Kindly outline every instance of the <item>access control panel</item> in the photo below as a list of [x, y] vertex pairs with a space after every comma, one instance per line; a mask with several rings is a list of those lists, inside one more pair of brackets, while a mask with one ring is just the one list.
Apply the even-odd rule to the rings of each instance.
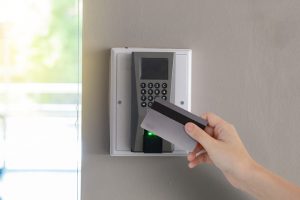
[[159, 98], [169, 102], [171, 90], [171, 83], [174, 59], [174, 52], [132, 52], [132, 102], [131, 109], [132, 107], [131, 118], [131, 151], [135, 152], [154, 153], [171, 152], [173, 151], [173, 145], [152, 133], [149, 134], [149, 131], [141, 128], [140, 125], [147, 112], [147, 108], [152, 106], [154, 100]]
[[185, 151], [159, 137], [154, 133], [142, 129], [140, 125], [148, 110], [152, 105], [155, 99], [161, 99], [172, 103], [190, 112], [191, 104], [191, 57], [192, 51], [188, 49], [166, 49], [144, 48], [111, 48], [110, 71], [109, 105], [110, 121], [110, 154], [113, 156], [177, 156], [186, 155]]

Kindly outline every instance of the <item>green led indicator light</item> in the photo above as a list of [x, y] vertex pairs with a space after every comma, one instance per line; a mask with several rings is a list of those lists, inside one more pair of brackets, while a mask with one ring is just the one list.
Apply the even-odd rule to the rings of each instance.
[[151, 132], [148, 132], [148, 136], [155, 136], [155, 134]]

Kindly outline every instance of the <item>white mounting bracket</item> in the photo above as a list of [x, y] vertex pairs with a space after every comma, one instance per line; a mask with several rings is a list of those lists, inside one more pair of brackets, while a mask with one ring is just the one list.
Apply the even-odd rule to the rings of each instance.
[[165, 153], [155, 154], [131, 152], [131, 135], [130, 130], [131, 122], [130, 124], [131, 102], [131, 52], [175, 52], [175, 62], [172, 77], [171, 96], [170, 101], [176, 105], [186, 110], [191, 111], [191, 71], [192, 51], [188, 49], [167, 49], [145, 48], [129, 48], [111, 48], [110, 73], [110, 93], [109, 97], [110, 121], [110, 154], [113, 156], [181, 156], [186, 155], [185, 151], [178, 149], [175, 145], [175, 150], [171, 153]]

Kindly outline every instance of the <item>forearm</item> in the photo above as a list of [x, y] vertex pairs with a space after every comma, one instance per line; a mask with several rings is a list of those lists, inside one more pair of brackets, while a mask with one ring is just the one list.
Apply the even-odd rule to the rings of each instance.
[[292, 200], [300, 200], [300, 188], [293, 184], [274, 174], [268, 170], [254, 162], [249, 168], [247, 172], [246, 171], [242, 177], [241, 183], [239, 188], [242, 190], [247, 192], [255, 197], [260, 200], [270, 200], [268, 199], [277, 200], [287, 199]]

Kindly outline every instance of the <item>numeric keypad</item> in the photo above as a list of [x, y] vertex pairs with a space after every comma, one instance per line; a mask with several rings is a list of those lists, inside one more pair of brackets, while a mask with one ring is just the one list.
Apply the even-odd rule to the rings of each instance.
[[167, 89], [168, 87], [167, 83], [163, 82], [143, 82], [140, 84], [141, 102], [141, 106], [144, 107], [151, 107], [155, 99], [160, 98], [167, 101], [168, 91]]

